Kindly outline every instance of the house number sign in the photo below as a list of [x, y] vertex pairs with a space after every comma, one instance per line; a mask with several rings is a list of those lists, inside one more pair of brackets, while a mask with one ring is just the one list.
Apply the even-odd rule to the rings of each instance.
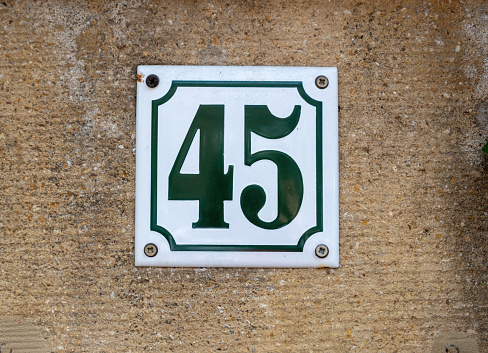
[[236, 267], [337, 267], [339, 263], [338, 188], [338, 84], [336, 68], [312, 67], [264, 67], [138, 66], [136, 133], [136, 189], [135, 266]]

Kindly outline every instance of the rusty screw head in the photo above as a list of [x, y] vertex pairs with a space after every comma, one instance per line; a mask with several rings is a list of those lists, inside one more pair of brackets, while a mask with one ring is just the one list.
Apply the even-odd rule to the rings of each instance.
[[150, 88], [154, 88], [158, 86], [159, 84], [159, 78], [157, 75], [153, 74], [149, 75], [148, 75], [146, 79], [146, 85]]
[[145, 245], [144, 250], [145, 255], [149, 257], [154, 257], [158, 253], [158, 249], [156, 245], [152, 243], [149, 243]]
[[315, 252], [316, 256], [320, 258], [324, 258], [328, 256], [329, 252], [329, 250], [327, 246], [323, 244], [321, 244], [316, 247]]
[[320, 75], [315, 79], [315, 83], [318, 88], [320, 89], [324, 89], [328, 87], [329, 82], [326, 76], [322, 75]]
[[445, 352], [448, 353], [460, 353], [460, 351], [458, 347], [453, 344], [449, 344], [451, 345], [447, 346]]

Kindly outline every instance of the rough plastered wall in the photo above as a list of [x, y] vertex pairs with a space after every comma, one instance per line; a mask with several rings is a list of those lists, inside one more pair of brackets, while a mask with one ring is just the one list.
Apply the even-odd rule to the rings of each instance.
[[[459, 349], [461, 353], [488, 351], [488, 189], [488, 157], [480, 151], [488, 136], [488, 5], [485, 1], [276, 1], [0, 1], [0, 348], [4, 352], [343, 352], [444, 352]], [[337, 66], [339, 72], [340, 130], [340, 269], [303, 269], [135, 268], [133, 264], [134, 228], [135, 121], [136, 66], [145, 64]]]

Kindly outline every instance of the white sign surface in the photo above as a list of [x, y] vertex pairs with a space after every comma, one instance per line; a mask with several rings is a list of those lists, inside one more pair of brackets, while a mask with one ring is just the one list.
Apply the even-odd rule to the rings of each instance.
[[265, 67], [139, 66], [137, 92], [135, 266], [234, 267], [339, 267], [338, 180], [338, 81], [336, 68]]

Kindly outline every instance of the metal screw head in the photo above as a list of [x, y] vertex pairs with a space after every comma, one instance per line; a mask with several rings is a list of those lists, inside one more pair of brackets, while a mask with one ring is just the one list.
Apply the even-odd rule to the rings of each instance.
[[324, 258], [328, 256], [329, 252], [329, 250], [327, 246], [323, 244], [321, 244], [316, 247], [315, 252], [316, 256], [320, 258]]
[[156, 245], [152, 243], [149, 243], [145, 245], [144, 250], [145, 255], [149, 257], [154, 257], [158, 253], [158, 249]]
[[445, 352], [448, 353], [460, 353], [460, 351], [458, 347], [453, 344], [449, 344], [451, 345], [447, 346]]
[[320, 89], [324, 89], [328, 87], [329, 81], [326, 76], [322, 75], [320, 75], [315, 79], [315, 83], [318, 88]]
[[153, 74], [149, 75], [148, 75], [146, 79], [146, 85], [150, 88], [154, 88], [158, 86], [159, 82], [159, 78], [157, 75]]

